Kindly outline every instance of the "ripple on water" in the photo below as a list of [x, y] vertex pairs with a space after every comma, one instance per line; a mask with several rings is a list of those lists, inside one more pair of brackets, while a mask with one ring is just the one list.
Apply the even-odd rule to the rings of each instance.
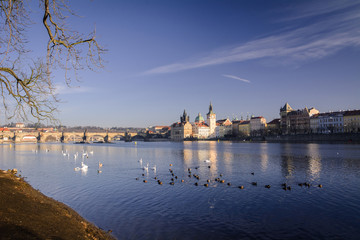
[[[95, 146], [94, 155], [85, 160], [89, 168], [85, 175], [72, 169], [80, 162], [62, 158], [61, 151], [81, 152], [83, 147], [72, 145], [53, 145], [50, 154], [45, 155], [41, 150], [36, 154], [2, 147], [2, 156], [0, 165], [7, 170], [7, 164], [23, 170], [22, 174], [28, 177], [31, 184], [48, 195], [69, 205], [90, 221], [105, 229], [112, 229], [115, 236], [121, 239], [307, 239], [311, 238], [328, 239], [356, 239], [360, 234], [359, 217], [360, 193], [354, 186], [360, 185], [360, 148], [347, 145], [268, 144], [218, 143], [199, 142], [195, 143], [140, 143], [136, 146], [127, 144]], [[157, 165], [156, 175], [153, 171], [144, 172], [138, 161], [141, 157], [150, 166]], [[178, 178], [173, 186], [169, 184], [171, 177], [169, 163]], [[188, 167], [193, 173], [200, 175], [200, 180], [188, 176]], [[280, 185], [284, 182], [291, 186], [291, 191], [284, 191]], [[99, 158], [103, 161], [102, 174], [97, 173]], [[296, 184], [302, 182], [310, 182], [312, 187], [301, 187]], [[213, 181], [221, 174], [226, 183], [220, 183]], [[155, 176], [163, 181], [163, 185], [158, 185]], [[203, 186], [207, 179], [211, 180], [208, 187]], [[267, 184], [271, 185], [270, 189], [264, 188]], [[239, 189], [238, 185], [243, 185], [245, 189]], [[323, 188], [315, 187], [321, 183]], [[199, 186], [195, 186], [194, 182], [199, 182]], [[179, 179], [185, 179], [184, 184]], [[229, 181], [232, 186], [226, 186]], [[257, 181], [257, 186], [251, 185]], [[204, 162], [208, 158], [210, 163]]]

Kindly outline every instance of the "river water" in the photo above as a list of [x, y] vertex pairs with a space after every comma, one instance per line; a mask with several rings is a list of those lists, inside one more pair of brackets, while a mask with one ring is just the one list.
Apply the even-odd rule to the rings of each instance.
[[[45, 194], [70, 206], [88, 220], [105, 230], [112, 230], [114, 236], [120, 239], [357, 239], [360, 235], [360, 145], [336, 144], [288, 144], [266, 143], [200, 142], [172, 142], [150, 143], [145, 142], [129, 143], [120, 142], [113, 144], [24, 144], [0, 145], [0, 169], [17, 168], [31, 185]], [[88, 167], [87, 171], [83, 170], [75, 171], [75, 167], [81, 167], [82, 160]], [[283, 190], [283, 182], [290, 186], [291, 190]], [[142, 168], [148, 164], [148, 172]], [[214, 180], [219, 177], [224, 183]], [[310, 186], [298, 185], [307, 182]], [[191, 178], [187, 169], [191, 167]], [[175, 175], [171, 176], [170, 167]], [[163, 184], [158, 184], [157, 180], [161, 180]], [[169, 185], [173, 178], [174, 185]], [[156, 164], [156, 172], [152, 169]], [[194, 175], [200, 176], [198, 181]], [[207, 180], [211, 180], [206, 188]], [[73, 154], [78, 154], [76, 160]], [[103, 164], [100, 169], [99, 162]]]

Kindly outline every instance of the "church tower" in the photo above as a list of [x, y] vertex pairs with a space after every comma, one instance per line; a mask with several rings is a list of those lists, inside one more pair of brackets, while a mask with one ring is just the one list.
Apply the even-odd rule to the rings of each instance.
[[209, 127], [210, 131], [209, 137], [212, 138], [216, 136], [215, 127], [216, 129], [216, 115], [213, 111], [213, 108], [211, 103], [210, 101], [209, 112], [207, 114], [207, 123]]

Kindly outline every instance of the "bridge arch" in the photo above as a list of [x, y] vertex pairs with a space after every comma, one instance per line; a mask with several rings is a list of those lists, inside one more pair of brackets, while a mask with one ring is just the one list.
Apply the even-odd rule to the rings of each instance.
[[105, 138], [106, 136], [96, 134], [94, 135], [87, 136], [87, 139], [86, 140], [90, 142], [105, 142]]
[[65, 135], [64, 138], [64, 142], [76, 142], [83, 141], [83, 135], [81, 134], [68, 134], [70, 135]]

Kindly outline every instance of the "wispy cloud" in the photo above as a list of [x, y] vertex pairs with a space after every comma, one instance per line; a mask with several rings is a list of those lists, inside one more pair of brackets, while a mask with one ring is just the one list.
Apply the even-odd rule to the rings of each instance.
[[241, 81], [246, 83], [250, 83], [250, 81], [246, 79], [245, 79], [232, 75], [223, 74], [222, 76], [233, 79]]
[[[346, 12], [339, 4], [334, 4], [329, 8], [318, 10], [321, 14], [333, 12], [338, 8], [342, 11], [327, 17], [322, 17], [321, 20], [304, 26], [300, 28], [293, 28], [278, 34], [271, 35], [234, 46], [216, 50], [202, 57], [177, 63], [160, 66], [149, 70], [143, 73], [144, 75], [155, 74], [172, 73], [187, 70], [229, 63], [270, 58], [274, 61], [293, 63], [306, 62], [315, 59], [320, 59], [330, 55], [346, 47], [360, 47], [360, 5], [355, 5], [351, 8], [346, 8]], [[305, 12], [298, 15], [297, 18], [308, 16], [315, 16], [317, 12]], [[353, 6], [349, 2], [348, 6]]]
[[283, 21], [301, 20], [300, 19], [315, 17], [327, 14], [330, 14], [342, 11], [346, 11], [350, 9], [351, 8], [357, 8], [360, 6], [360, 2], [351, 0], [327, 0], [325, 5], [323, 1], [313, 1], [312, 4], [302, 4], [302, 2], [299, 2], [299, 5], [293, 6], [292, 7], [288, 9], [290, 17], [280, 20]]

